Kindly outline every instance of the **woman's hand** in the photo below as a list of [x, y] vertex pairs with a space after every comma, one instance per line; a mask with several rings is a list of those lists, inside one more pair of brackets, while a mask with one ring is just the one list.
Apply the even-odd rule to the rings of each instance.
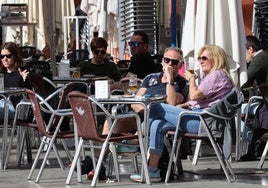
[[186, 70], [184, 74], [185, 79], [189, 81], [191, 78], [196, 78], [196, 75], [191, 73], [191, 72]]
[[18, 67], [19, 72], [23, 79], [24, 82], [27, 78], [29, 73], [26, 69], [23, 71], [19, 68]]
[[187, 109], [190, 107], [189, 103], [185, 102], [187, 103], [180, 104], [176, 106], [178, 106], [182, 108]]

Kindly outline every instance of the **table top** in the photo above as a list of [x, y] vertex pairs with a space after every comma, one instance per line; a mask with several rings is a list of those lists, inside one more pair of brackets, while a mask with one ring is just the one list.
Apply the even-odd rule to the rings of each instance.
[[105, 76], [99, 77], [101, 76], [94, 76], [90, 77], [86, 77], [76, 78], [58, 77], [53, 77], [53, 82], [58, 82], [56, 83], [63, 82], [87, 82], [97, 80], [107, 79], [109, 78]]
[[164, 101], [166, 99], [166, 95], [159, 95], [147, 96], [143, 96], [127, 95], [112, 95], [108, 98], [98, 98], [96, 99], [100, 102], [116, 102], [120, 101], [125, 102], [147, 102], [160, 101]]
[[12, 93], [10, 94], [19, 93], [25, 92], [26, 88], [18, 87], [7, 87], [5, 88], [3, 89], [5, 90], [0, 90], [0, 94], [7, 94]]
[[27, 22], [0, 22], [0, 26], [35, 26], [39, 23], [33, 22], [34, 23]]
[[74, 78], [60, 77], [53, 77], [53, 79], [52, 80], [56, 82], [58, 82], [65, 81], [63, 82], [70, 81], [70, 82], [73, 81], [82, 81], [86, 82], [92, 80], [89, 78]]

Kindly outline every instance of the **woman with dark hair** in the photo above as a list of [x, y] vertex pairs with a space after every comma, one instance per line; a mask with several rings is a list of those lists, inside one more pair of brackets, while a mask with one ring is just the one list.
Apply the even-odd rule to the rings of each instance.
[[[2, 62], [0, 66], [0, 72], [3, 73], [7, 72], [7, 68], [8, 70], [9, 66], [3, 66], [4, 62], [9, 62], [4, 60], [6, 56], [6, 60], [9, 60], [9, 58], [12, 62], [12, 67], [18, 70], [18, 68], [22, 67], [23, 63], [23, 60], [19, 52], [19, 49], [15, 43], [11, 42], [5, 42], [1, 47], [1, 58]], [[8, 53], [5, 53], [6, 52]]]
[[93, 38], [90, 44], [90, 48], [92, 52], [93, 56], [92, 58], [83, 62], [79, 63], [80, 71], [81, 75], [88, 74], [92, 74], [96, 76], [106, 76], [110, 78], [112, 82], [115, 81], [115, 82], [119, 81], [121, 77], [120, 72], [116, 64], [105, 57], [106, 57], [106, 52], [108, 45], [107, 41], [103, 38], [99, 37], [95, 37], [97, 38]]
[[[15, 43], [11, 42], [5, 42], [1, 47], [1, 52], [0, 57], [1, 61], [0, 68], [0, 73], [4, 74], [4, 87], [22, 87], [31, 88], [31, 85], [28, 79], [27, 80], [29, 72], [26, 70], [21, 70], [21, 68], [23, 64], [23, 60], [19, 52], [19, 48], [18, 47]], [[22, 96], [12, 96], [11, 99], [12, 104], [10, 104], [10, 109], [14, 109], [14, 108], [22, 98]], [[0, 118], [3, 117], [4, 113], [4, 109], [0, 107]], [[14, 111], [10, 113], [9, 114], [11, 119], [14, 115]]]

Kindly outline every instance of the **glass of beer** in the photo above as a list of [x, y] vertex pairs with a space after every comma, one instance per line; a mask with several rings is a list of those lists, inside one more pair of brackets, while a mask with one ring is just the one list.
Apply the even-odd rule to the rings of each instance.
[[70, 73], [71, 77], [75, 79], [79, 79], [80, 77], [80, 67], [75, 67], [70, 69]]
[[131, 74], [129, 78], [129, 85], [128, 92], [133, 95], [135, 95], [136, 92], [138, 88], [137, 83], [137, 75], [133, 74]]
[[195, 58], [191, 57], [189, 57], [187, 62], [186, 60], [185, 63], [185, 70], [186, 70], [192, 73], [193, 74], [194, 74], [195, 60]]

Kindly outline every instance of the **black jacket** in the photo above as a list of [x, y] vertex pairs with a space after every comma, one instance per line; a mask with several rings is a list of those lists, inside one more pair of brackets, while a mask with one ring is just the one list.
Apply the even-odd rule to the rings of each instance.
[[[221, 138], [223, 139], [223, 150], [224, 154], [227, 159], [229, 158], [231, 154], [232, 134], [232, 128], [236, 129], [235, 128], [235, 124], [234, 117], [237, 111], [241, 106], [243, 101], [243, 95], [239, 89], [235, 87], [236, 88], [233, 88], [229, 94], [224, 97], [224, 98], [208, 109], [204, 110], [204, 115], [201, 115], [211, 132], [214, 137]], [[203, 135], [207, 133], [203, 126], [200, 126], [199, 135]], [[230, 122], [230, 126], [225, 122], [224, 118], [229, 119], [231, 123]]]
[[162, 71], [161, 70], [157, 70], [157, 66], [154, 62], [153, 58], [148, 51], [144, 54], [136, 56], [132, 56], [131, 59], [131, 63], [128, 72], [130, 72], [137, 75], [138, 78], [141, 79], [145, 78], [148, 74], [158, 72]]

